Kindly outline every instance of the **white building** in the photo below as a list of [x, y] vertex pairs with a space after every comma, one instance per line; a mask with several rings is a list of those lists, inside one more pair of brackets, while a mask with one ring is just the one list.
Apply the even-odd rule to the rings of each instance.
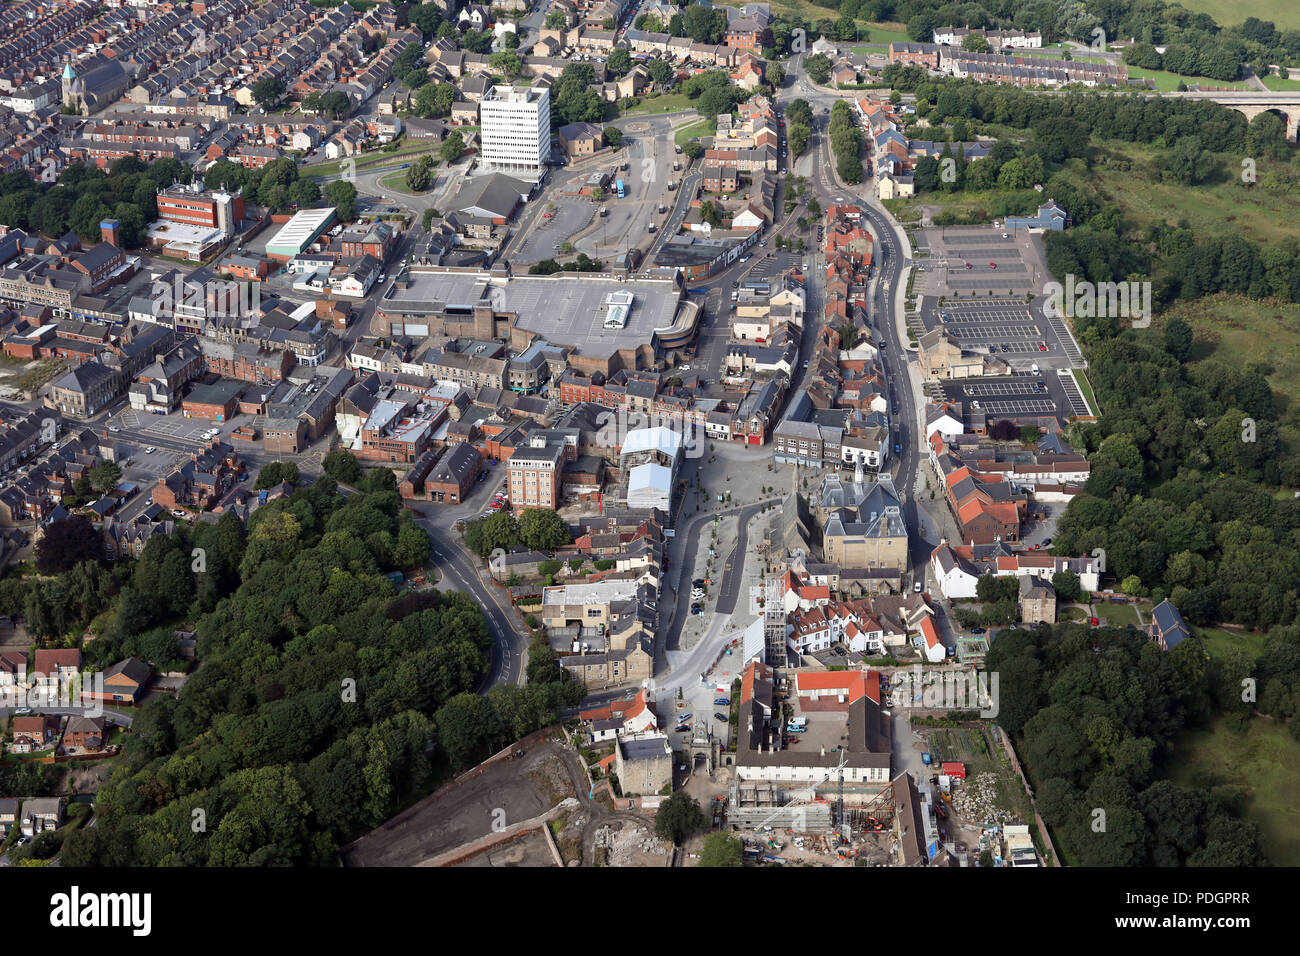
[[481, 144], [481, 157], [484, 166], [524, 176], [538, 176], [551, 150], [550, 91], [541, 87], [495, 86], [485, 94], [480, 104]]

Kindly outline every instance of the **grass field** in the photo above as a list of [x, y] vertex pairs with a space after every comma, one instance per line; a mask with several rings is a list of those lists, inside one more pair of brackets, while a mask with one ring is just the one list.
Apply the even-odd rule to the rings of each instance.
[[642, 97], [635, 106], [622, 111], [621, 115], [628, 116], [652, 113], [675, 112], [694, 109], [695, 101], [681, 93], [670, 93], [653, 96]]
[[[391, 152], [386, 152], [381, 149], [351, 157], [355, 162], [357, 171], [364, 171], [368, 168], [381, 167], [390, 163], [398, 163], [409, 160], [412, 156], [424, 153], [436, 153], [435, 149], [429, 142], [413, 142]], [[334, 160], [307, 165], [300, 168], [300, 174], [309, 177], [325, 177], [339, 174], [345, 160]]]
[[1173, 182], [1160, 182], [1154, 167], [1160, 151], [1148, 146], [1108, 141], [1097, 144], [1105, 153], [1094, 166], [1092, 179], [1101, 194], [1121, 207], [1127, 223], [1140, 228], [1157, 219], [1173, 225], [1184, 219], [1197, 234], [1240, 234], [1255, 241], [1269, 243], [1290, 236], [1300, 237], [1300, 191], [1293, 189], [1266, 190], [1265, 185], [1274, 174], [1285, 182], [1291, 174], [1288, 167], [1260, 159], [1256, 171], [1257, 183], [1249, 186], [1241, 181], [1241, 156], [1222, 155], [1215, 157], [1221, 165], [1221, 180], [1192, 188]]
[[1237, 25], [1243, 22], [1248, 15], [1273, 22], [1278, 30], [1300, 29], [1300, 5], [1296, 5], [1293, 0], [1253, 0], [1247, 5], [1238, 0], [1180, 0], [1180, 5], [1193, 13], [1208, 13], [1222, 27]]
[[1243, 631], [1233, 631], [1209, 628], [1197, 628], [1196, 632], [1204, 643], [1211, 657], [1224, 657], [1231, 649], [1240, 648], [1246, 651], [1252, 660], [1257, 658], [1263, 653], [1264, 635]]
[[1194, 84], [1199, 84], [1203, 86], [1212, 86], [1216, 88], [1246, 90], [1248, 86], [1243, 82], [1233, 82], [1218, 80], [1206, 77], [1187, 76], [1160, 70], [1145, 69], [1128, 66], [1128, 76], [1135, 78], [1147, 78], [1154, 81], [1158, 90], [1162, 92], [1168, 92], [1176, 90], [1180, 82], [1190, 87]]
[[1297, 79], [1289, 77], [1284, 79], [1275, 75], [1270, 75], [1262, 78], [1262, 81], [1269, 90], [1282, 92], [1295, 91], [1300, 90], [1300, 79]]
[[676, 145], [684, 147], [687, 142], [693, 138], [711, 136], [715, 133], [713, 122], [704, 118], [698, 122], [683, 127], [674, 134], [674, 141]]
[[1290, 445], [1300, 440], [1300, 306], [1272, 304], [1250, 300], [1243, 297], [1222, 295], [1174, 305], [1165, 315], [1178, 315], [1191, 324], [1196, 333], [1196, 357], [1215, 356], [1235, 368], [1249, 362], [1270, 366], [1268, 381], [1281, 406], [1279, 422], [1283, 438]]
[[1184, 786], [1203, 785], [1208, 782], [1227, 782], [1240, 787], [1249, 795], [1243, 816], [1260, 827], [1265, 852], [1270, 862], [1280, 866], [1300, 865], [1300, 809], [1293, 796], [1300, 791], [1300, 743], [1292, 738], [1284, 725], [1257, 718], [1251, 720], [1246, 734], [1235, 733], [1219, 720], [1209, 731], [1192, 731], [1183, 735], [1177, 744], [1172, 762], [1171, 781]]

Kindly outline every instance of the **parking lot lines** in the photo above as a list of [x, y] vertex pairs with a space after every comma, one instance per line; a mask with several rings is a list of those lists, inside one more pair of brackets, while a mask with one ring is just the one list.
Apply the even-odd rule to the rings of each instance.
[[980, 409], [989, 415], [1037, 414], [1050, 415], [1055, 415], [1057, 410], [1054, 402], [1049, 399], [1028, 399], [984, 402], [980, 402]]

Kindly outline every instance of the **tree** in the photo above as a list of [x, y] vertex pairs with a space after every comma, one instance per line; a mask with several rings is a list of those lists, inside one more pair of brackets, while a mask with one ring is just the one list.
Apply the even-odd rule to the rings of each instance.
[[609, 126], [604, 128], [603, 133], [605, 144], [616, 149], [622, 145], [623, 139], [623, 132], [619, 127]]
[[655, 816], [655, 832], [658, 837], [676, 844], [680, 844], [693, 835], [708, 828], [708, 818], [696, 800], [684, 791], [679, 790], [673, 793], [660, 804]]
[[765, 69], [765, 78], [775, 90], [783, 85], [785, 77], [785, 71], [781, 64], [776, 62], [770, 62]]
[[342, 221], [349, 222], [356, 219], [356, 188], [354, 184], [345, 180], [337, 180], [327, 184], [323, 191], [326, 201], [335, 208], [337, 217]]
[[334, 449], [327, 454], [323, 461], [323, 469], [325, 473], [339, 483], [353, 485], [359, 480], [362, 474], [362, 469], [355, 456], [345, 449]]
[[796, 157], [803, 154], [807, 149], [810, 137], [810, 131], [808, 127], [801, 124], [793, 124], [788, 127], [787, 140], [791, 155]]
[[548, 13], [544, 21], [544, 29], [549, 30], [563, 30], [567, 25], [567, 16], [561, 11], [556, 10]]
[[964, 37], [961, 44], [961, 49], [966, 52], [989, 53], [991, 49], [987, 39], [978, 33], [970, 32]]
[[1080, 580], [1076, 572], [1067, 569], [1053, 573], [1052, 584], [1059, 602], [1069, 603], [1078, 600], [1081, 594]]
[[273, 461], [262, 467], [258, 474], [255, 484], [255, 489], [266, 489], [274, 487], [284, 482], [294, 485], [298, 484], [301, 479], [298, 465], [292, 462]]
[[276, 77], [264, 76], [253, 83], [250, 92], [255, 102], [265, 111], [269, 112], [278, 103], [284, 92], [285, 88], [283, 81]]
[[739, 837], [728, 832], [718, 831], [706, 836], [700, 850], [698, 865], [704, 867], [741, 867], [743, 846]]
[[88, 519], [80, 515], [73, 515], [53, 522], [46, 527], [36, 545], [35, 562], [37, 570], [44, 574], [51, 574], [66, 571], [83, 561], [100, 561], [103, 557], [103, 547], [100, 536]]
[[466, 526], [464, 537], [466, 547], [483, 558], [487, 558], [493, 551], [499, 549], [509, 551], [516, 547], [520, 541], [520, 530], [519, 523], [509, 511], [503, 509], [485, 518], [472, 521]]
[[605, 64], [607, 73], [616, 78], [626, 75], [632, 68], [631, 54], [624, 48], [618, 46], [609, 55]]
[[458, 160], [464, 149], [464, 138], [459, 130], [453, 130], [444, 141], [440, 148], [440, 154], [444, 162], [451, 164]]
[[431, 156], [426, 155], [421, 157], [408, 168], [406, 178], [406, 187], [414, 192], [422, 192], [428, 189], [433, 183], [433, 168], [434, 162]]
[[519, 519], [519, 537], [526, 546], [535, 551], [553, 551], [572, 542], [572, 536], [567, 525], [555, 510], [547, 508], [526, 508]]
[[89, 477], [92, 486], [96, 491], [104, 492], [115, 487], [122, 478], [122, 469], [114, 462], [105, 460], [98, 463], [91, 469]]
[[829, 81], [832, 65], [830, 59], [824, 54], [818, 53], [804, 59], [804, 67], [809, 77], [818, 85], [824, 85]]

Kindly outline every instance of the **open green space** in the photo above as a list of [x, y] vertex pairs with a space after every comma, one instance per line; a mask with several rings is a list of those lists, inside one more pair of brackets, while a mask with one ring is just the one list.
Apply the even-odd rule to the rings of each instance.
[[1179, 5], [1194, 13], [1208, 13], [1221, 28], [1240, 24], [1250, 15], [1262, 20], [1272, 21], [1278, 30], [1300, 29], [1300, 6], [1292, 0], [1253, 0], [1247, 5], [1238, 0], [1180, 0]]
[[[1141, 228], [1156, 220], [1173, 225], [1185, 220], [1197, 234], [1235, 234], [1259, 242], [1275, 242], [1287, 236], [1300, 237], [1300, 190], [1288, 188], [1292, 175], [1289, 165], [1260, 158], [1257, 163], [1255, 184], [1245, 184], [1241, 178], [1241, 156], [1216, 153], [1215, 161], [1222, 164], [1220, 180], [1190, 188], [1180, 183], [1160, 181], [1156, 165], [1162, 151], [1152, 146], [1106, 141], [1097, 145], [1105, 153], [1098, 156], [1090, 177], [1102, 196], [1120, 206], [1128, 226]], [[1276, 179], [1276, 188], [1269, 186]]]
[[695, 101], [683, 93], [668, 93], [647, 95], [639, 99], [635, 105], [622, 111], [620, 115], [627, 116], [653, 113], [676, 112], [694, 109]]
[[1196, 333], [1196, 356], [1216, 357], [1236, 369], [1251, 362], [1269, 368], [1267, 379], [1281, 407], [1279, 422], [1282, 437], [1289, 445], [1300, 440], [1300, 305], [1257, 301], [1238, 296], [1219, 295], [1190, 302], [1178, 302], [1165, 315], [1178, 315], [1190, 324]]
[[1190, 88], [1193, 84], [1223, 89], [1245, 90], [1249, 88], [1244, 82], [1238, 81], [1234, 82], [1217, 80], [1211, 78], [1182, 75], [1161, 70], [1154, 70], [1128, 66], [1128, 75], [1132, 78], [1143, 78], [1153, 80], [1158, 91], [1165, 92], [1176, 91], [1180, 82]]
[[[391, 162], [402, 162], [417, 154], [437, 152], [435, 146], [429, 142], [412, 142], [390, 152], [381, 149], [347, 158], [354, 160], [358, 172], [364, 171], [369, 167], [383, 166]], [[301, 168], [301, 174], [310, 177], [324, 177], [338, 175], [347, 159], [341, 159], [306, 165]]]
[[674, 134], [675, 145], [684, 147], [686, 143], [692, 139], [714, 135], [715, 130], [712, 121], [706, 119], [683, 127]]
[[1139, 626], [1139, 619], [1133, 604], [1112, 604], [1108, 602], [1097, 602], [1094, 606], [1095, 613], [1100, 619], [1104, 619], [1106, 625], [1116, 627]]
[[1264, 635], [1248, 631], [1207, 628], [1197, 628], [1196, 632], [1202, 640], [1211, 657], [1225, 657], [1231, 650], [1242, 649], [1253, 659], [1258, 658], [1264, 651]]
[[1170, 763], [1170, 778], [1182, 787], [1226, 782], [1241, 788], [1248, 795], [1243, 818], [1258, 825], [1262, 833], [1262, 844], [1270, 862], [1280, 866], [1300, 865], [1300, 809], [1293, 796], [1300, 791], [1300, 743], [1290, 736], [1284, 724], [1256, 718], [1251, 720], [1246, 734], [1234, 731], [1222, 720], [1217, 720], [1210, 730], [1189, 731], [1179, 739]]
[[1293, 91], [1300, 91], [1300, 79], [1296, 79], [1291, 77], [1285, 78], [1270, 74], [1269, 76], [1260, 79], [1268, 89], [1272, 91], [1284, 92]]

